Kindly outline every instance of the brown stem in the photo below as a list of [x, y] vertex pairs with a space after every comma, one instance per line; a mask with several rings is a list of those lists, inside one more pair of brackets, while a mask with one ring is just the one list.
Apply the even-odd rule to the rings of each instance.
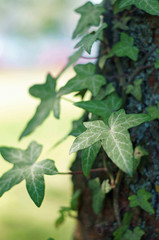
[[136, 76], [137, 75], [142, 71], [146, 69], [151, 68], [155, 65], [153, 64], [149, 64], [151, 65], [145, 65], [147, 66], [142, 65], [137, 68], [130, 77], [128, 82], [129, 82], [130, 85]]
[[[69, 172], [60, 172], [57, 174], [66, 175], [82, 175], [83, 173], [83, 171], [81, 170], [77, 171]], [[96, 169], [91, 169], [90, 173], [97, 172], [107, 172], [109, 171], [105, 168], [98, 168]]]

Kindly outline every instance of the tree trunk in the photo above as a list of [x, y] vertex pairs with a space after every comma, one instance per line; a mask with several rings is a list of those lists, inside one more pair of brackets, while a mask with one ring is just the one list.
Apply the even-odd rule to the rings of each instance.
[[[137, 189], [144, 188], [152, 194], [151, 204], [155, 211], [155, 215], [151, 215], [139, 208], [135, 208], [133, 218], [129, 229], [139, 226], [144, 227], [145, 235], [141, 238], [144, 240], [155, 240], [159, 239], [159, 192], [158, 188], [159, 184], [159, 121], [155, 120], [141, 125], [139, 127], [133, 128], [130, 132], [134, 148], [138, 145], [142, 145], [149, 153], [149, 156], [142, 159], [138, 169], [131, 178], [125, 174], [121, 173], [111, 161], [107, 160], [109, 169], [112, 169], [114, 177], [118, 176], [120, 179], [117, 186], [110, 193], [106, 195], [102, 209], [99, 215], [95, 214], [92, 209], [92, 193], [88, 185], [88, 180], [92, 178], [98, 177], [102, 180], [109, 177], [106, 173], [91, 173], [89, 178], [79, 175], [73, 176], [73, 182], [74, 190], [81, 189], [82, 193], [79, 200], [78, 219], [74, 240], [109, 240], [113, 239], [113, 231], [119, 226], [125, 212], [132, 211], [129, 205], [128, 197], [137, 192]], [[125, 98], [124, 107], [127, 113], [143, 113], [148, 106], [155, 105], [159, 100], [159, 71], [155, 70], [152, 64], [156, 48], [159, 44], [159, 24], [158, 17], [152, 16], [138, 9], [134, 8], [114, 15], [108, 1], [107, 0], [106, 12], [103, 20], [108, 23], [108, 27], [105, 32], [105, 44], [101, 44], [100, 51], [101, 55], [107, 51], [115, 43], [119, 40], [120, 34], [123, 30], [119, 28], [113, 28], [115, 22], [122, 21], [126, 17], [131, 17], [128, 23], [129, 29], [125, 32], [135, 39], [135, 45], [140, 49], [139, 60], [134, 62], [127, 58], [112, 58], [105, 63], [103, 70], [97, 69], [97, 71], [104, 75], [108, 82], [114, 82], [119, 95]], [[142, 89], [142, 101], [140, 102], [130, 95], [126, 97], [123, 95], [124, 81], [130, 83], [139, 78], [143, 78]], [[81, 170], [81, 153], [78, 153], [77, 157], [72, 165], [71, 170]], [[93, 168], [103, 167], [103, 149], [96, 158]]]

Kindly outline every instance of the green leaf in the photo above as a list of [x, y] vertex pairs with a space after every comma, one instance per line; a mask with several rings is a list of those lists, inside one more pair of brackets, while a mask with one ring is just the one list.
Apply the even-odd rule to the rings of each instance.
[[132, 195], [128, 198], [130, 202], [130, 207], [134, 208], [135, 207], [139, 206], [145, 211], [149, 213], [154, 214], [155, 212], [153, 208], [152, 208], [150, 203], [148, 201], [152, 196], [151, 197], [151, 193], [147, 192], [145, 189], [141, 189], [137, 191], [137, 195]]
[[41, 102], [37, 108], [35, 113], [31, 120], [28, 123], [22, 133], [19, 139], [23, 138], [23, 137], [28, 135], [34, 131], [38, 126], [42, 124], [44, 120], [48, 117], [51, 111], [53, 111], [55, 117], [58, 118], [59, 118], [60, 112], [60, 99], [57, 95], [55, 91], [56, 85], [56, 79], [52, 78], [52, 77], [49, 73], [47, 77], [46, 83], [32, 86], [29, 90], [30, 93], [33, 97], [40, 98]]
[[76, 138], [72, 145], [71, 149], [70, 150], [70, 154], [79, 150], [84, 149], [91, 146], [92, 145], [100, 140], [100, 139], [105, 138], [106, 138], [105, 134], [107, 134], [107, 128], [108, 128], [104, 123], [103, 121], [97, 120], [98, 121], [86, 122], [85, 121], [84, 126], [88, 129]]
[[126, 212], [124, 215], [124, 217], [120, 226], [117, 228], [113, 234], [114, 238], [113, 240], [121, 240], [124, 234], [127, 230], [129, 227], [134, 213], [132, 212]]
[[109, 180], [107, 180], [103, 181], [102, 185], [101, 186], [99, 178], [96, 178], [91, 180], [88, 183], [88, 184], [93, 193], [93, 198], [92, 207], [94, 211], [94, 212], [96, 215], [100, 213], [103, 203], [105, 196], [105, 194], [109, 192], [111, 189], [111, 187], [109, 183], [108, 184]]
[[100, 36], [103, 30], [103, 29], [107, 27], [107, 24], [106, 23], [102, 23], [104, 24], [95, 32], [93, 32], [83, 37], [81, 41], [76, 44], [75, 48], [81, 47], [90, 54], [91, 54], [91, 52], [92, 46], [95, 41], [100, 40]]
[[15, 185], [19, 183], [23, 180], [25, 179], [26, 181], [26, 187], [29, 194], [32, 199], [37, 206], [40, 207], [44, 197], [45, 187], [44, 178], [44, 174], [49, 175], [53, 175], [58, 174], [58, 172], [54, 164], [53, 160], [48, 159], [35, 163], [41, 152], [42, 148], [42, 146], [35, 142], [32, 142], [28, 147], [26, 150], [16, 149], [17, 148], [1, 147], [0, 149], [2, 157], [7, 161], [13, 164], [14, 164], [13, 168], [4, 174], [0, 179], [0, 196], [2, 196], [5, 192], [9, 190]]
[[145, 114], [125, 114], [125, 111], [122, 109], [118, 111], [111, 114], [108, 121], [108, 126], [102, 121], [100, 120], [88, 122], [85, 122], [84, 125], [87, 129], [87, 130], [77, 137], [73, 143], [71, 148], [70, 153], [89, 147], [100, 140], [102, 145], [108, 156], [121, 170], [132, 176], [133, 170], [133, 149], [129, 133], [128, 133], [127, 129], [134, 127], [150, 119], [149, 115]]
[[85, 110], [94, 114], [98, 116], [100, 116], [104, 118], [104, 119], [108, 119], [109, 117], [112, 113], [113, 112], [119, 109], [122, 105], [122, 99], [118, 97], [119, 96], [115, 93], [112, 93], [112, 94], [108, 96], [106, 100], [100, 101], [102, 100], [98, 100], [84, 101], [75, 103], [75, 106], [85, 109]]
[[73, 195], [71, 200], [70, 205], [71, 210], [72, 210], [76, 211], [78, 208], [79, 203], [79, 199], [81, 192], [81, 190], [79, 189], [75, 191]]
[[101, 75], [95, 73], [96, 71], [96, 66], [94, 65], [95, 64], [89, 63], [84, 65], [80, 64], [75, 66], [74, 69], [76, 73], [76, 76], [67, 82], [65, 86], [60, 89], [58, 93], [58, 96], [60, 96], [68, 94], [72, 92], [79, 91], [83, 89], [89, 89], [93, 95], [94, 96], [96, 96], [98, 93], [101, 87], [102, 86], [106, 83], [106, 79]]
[[68, 207], [61, 207], [59, 211], [59, 215], [61, 215], [56, 219], [55, 224], [55, 226], [58, 227], [63, 223], [64, 223], [66, 216], [70, 211], [71, 209]]
[[94, 162], [99, 151], [101, 147], [101, 143], [100, 142], [96, 142], [96, 143], [87, 148], [83, 150], [82, 151], [82, 169], [85, 176], [88, 176]]
[[151, 106], [147, 108], [148, 114], [151, 116], [152, 120], [157, 119], [159, 119], [159, 101], [158, 104], [155, 106]]
[[140, 145], [136, 147], [134, 151], [134, 170], [138, 170], [137, 169], [140, 163], [142, 157], [144, 156], [148, 156], [149, 155], [147, 151], [141, 146]]
[[158, 69], [159, 67], [159, 57], [156, 61], [155, 65], [155, 69]]
[[74, 11], [78, 12], [77, 13], [81, 14], [81, 16], [79, 20], [75, 30], [73, 34], [73, 38], [79, 37], [80, 36], [87, 32], [90, 26], [99, 26], [100, 22], [100, 16], [106, 11], [101, 5], [97, 4], [95, 5], [90, 2], [88, 2], [82, 6]]
[[139, 227], [135, 227], [134, 230], [135, 231], [132, 231], [128, 229], [122, 238], [124, 240], [131, 240], [129, 239], [134, 240], [141, 240], [142, 236], [146, 233]]
[[134, 61], [136, 61], [138, 58], [139, 49], [138, 48], [134, 46], [134, 39], [125, 33], [123, 31], [120, 36], [120, 42], [116, 43], [113, 47], [111, 51], [112, 57], [115, 53], [118, 57], [126, 57], [126, 56], [133, 60]]
[[156, 15], [159, 16], [159, 4], [158, 0], [120, 0], [120, 8], [122, 8], [126, 7], [130, 5], [134, 5], [138, 8], [143, 10], [148, 13], [152, 15]]
[[116, 3], [115, 2], [118, 0], [111, 0], [111, 3], [112, 5]]
[[141, 101], [142, 99], [142, 92], [141, 85], [143, 81], [143, 79], [139, 79], [134, 81], [134, 85], [131, 84], [127, 85], [126, 90], [126, 94], [130, 94], [135, 97], [138, 101]]

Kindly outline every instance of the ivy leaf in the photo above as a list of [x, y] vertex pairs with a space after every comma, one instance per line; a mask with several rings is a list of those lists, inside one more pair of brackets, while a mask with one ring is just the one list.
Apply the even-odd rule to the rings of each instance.
[[90, 54], [91, 54], [91, 52], [92, 46], [95, 41], [100, 40], [100, 36], [103, 30], [103, 29], [107, 27], [107, 24], [106, 23], [102, 23], [104, 24], [95, 32], [93, 32], [83, 37], [81, 41], [76, 44], [75, 48], [81, 47]]
[[136, 147], [134, 151], [134, 170], [138, 170], [137, 169], [140, 163], [142, 157], [144, 156], [148, 156], [149, 155], [147, 151], [141, 146], [140, 145]]
[[134, 46], [134, 39], [125, 33], [123, 31], [120, 36], [120, 42], [116, 43], [113, 47], [111, 51], [112, 56], [113, 55], [115, 54], [119, 57], [126, 57], [126, 56], [133, 60], [134, 61], [136, 61], [138, 58], [139, 49], [138, 48]]
[[145, 233], [140, 227], [136, 227], [135, 226], [134, 231], [132, 231], [128, 229], [124, 235], [122, 239], [125, 240], [131, 240], [129, 239], [134, 240], [141, 240], [141, 238]]
[[99, 142], [96, 143], [87, 148], [82, 151], [82, 169], [85, 176], [88, 176], [94, 162], [99, 151], [101, 147], [101, 143]]
[[35, 142], [32, 142], [28, 147], [26, 150], [16, 149], [17, 148], [1, 147], [0, 149], [2, 157], [7, 161], [13, 164], [14, 164], [13, 168], [4, 174], [0, 179], [0, 196], [2, 196], [5, 192], [9, 190], [15, 185], [19, 183], [23, 180], [25, 179], [26, 181], [26, 187], [29, 194], [31, 198], [38, 207], [40, 207], [44, 197], [45, 187], [44, 178], [44, 174], [49, 175], [53, 175], [58, 174], [58, 172], [54, 164], [53, 160], [48, 159], [35, 163], [41, 152], [42, 148], [42, 146]]
[[72, 124], [73, 126], [72, 125], [72, 130], [70, 131], [69, 135], [75, 136], [76, 137], [86, 130], [86, 129], [83, 124], [84, 117], [82, 116], [80, 119], [76, 120], [74, 120]]
[[158, 0], [120, 0], [120, 8], [122, 8], [126, 7], [130, 5], [134, 5], [138, 8], [143, 10], [148, 13], [152, 15], [156, 15], [159, 16], [159, 4]]
[[159, 101], [158, 104], [155, 106], [151, 106], [147, 108], [148, 113], [151, 117], [153, 119], [159, 119]]
[[156, 61], [155, 66], [156, 70], [157, 69], [159, 68], [159, 57]]
[[79, 37], [79, 36], [83, 35], [87, 31], [90, 26], [98, 26], [100, 23], [100, 17], [104, 12], [105, 14], [105, 10], [101, 5], [97, 4], [95, 5], [90, 2], [88, 2], [79, 8], [74, 11], [82, 15], [81, 16], [79, 20], [75, 30], [73, 34], [73, 38]]
[[29, 90], [30, 93], [33, 97], [40, 98], [41, 102], [37, 108], [35, 113], [31, 120], [30, 120], [20, 136], [19, 140], [20, 139], [24, 138], [23, 137], [28, 135], [34, 131], [38, 126], [42, 124], [44, 120], [48, 117], [51, 111], [53, 111], [54, 115], [57, 119], [59, 118], [60, 110], [60, 99], [57, 95], [55, 91], [56, 85], [56, 79], [52, 78], [52, 77], [49, 73], [47, 76], [46, 83], [32, 86]]
[[127, 129], [134, 127], [150, 119], [149, 115], [145, 114], [125, 114], [125, 111], [122, 109], [118, 111], [111, 114], [108, 121], [108, 126], [102, 121], [100, 120], [88, 122], [85, 122], [84, 125], [87, 129], [87, 130], [77, 137], [73, 143], [69, 153], [75, 152], [79, 150], [84, 149], [92, 145], [100, 140], [102, 145], [108, 156], [121, 170], [132, 176], [133, 170], [133, 149], [129, 134]]
[[81, 190], [79, 189], [75, 191], [73, 195], [71, 200], [70, 205], [71, 210], [72, 210], [76, 211], [78, 208], [79, 203], [79, 199], [81, 192]]
[[134, 213], [132, 212], [126, 212], [124, 215], [124, 217], [120, 226], [115, 230], [113, 234], [114, 238], [114, 240], [121, 240], [124, 234], [127, 230], [129, 227]]
[[130, 207], [133, 207], [131, 208], [139, 206], [145, 211], [149, 213], [154, 214], [155, 212], [153, 208], [152, 208], [150, 203], [148, 201], [152, 196], [151, 197], [151, 193], [147, 192], [145, 189], [141, 189], [137, 191], [137, 195], [132, 195], [128, 198], [130, 202]]
[[76, 73], [76, 76], [67, 82], [67, 84], [59, 90], [58, 95], [59, 96], [60, 96], [68, 94], [72, 92], [79, 91], [83, 89], [89, 89], [94, 97], [95, 96], [98, 94], [98, 93], [101, 87], [102, 86], [106, 83], [106, 79], [101, 75], [95, 73], [96, 69], [95, 65], [91, 63], [89, 63], [84, 65], [80, 64], [75, 66], [74, 69]]
[[88, 183], [88, 184], [93, 193], [93, 198], [92, 207], [94, 211], [95, 214], [98, 215], [100, 213], [103, 203], [105, 196], [105, 194], [109, 192], [111, 189], [111, 187], [109, 183], [109, 180], [107, 180], [103, 181], [102, 185], [101, 186], [99, 178], [97, 178], [90, 180]]
[[87, 101], [77, 102], [76, 101], [75, 106], [85, 109], [85, 110], [94, 114], [98, 116], [100, 116], [104, 118], [104, 119], [108, 119], [112, 112], [113, 112], [119, 109], [122, 105], [122, 99], [118, 97], [119, 96], [115, 93], [112, 93], [112, 94], [108, 96], [106, 100], [95, 100]]
[[139, 79], [134, 81], [134, 85], [130, 84], [126, 87], [126, 94], [130, 94], [135, 97], [138, 101], [141, 101], [142, 99], [142, 92], [141, 85], [143, 81], [143, 79]]

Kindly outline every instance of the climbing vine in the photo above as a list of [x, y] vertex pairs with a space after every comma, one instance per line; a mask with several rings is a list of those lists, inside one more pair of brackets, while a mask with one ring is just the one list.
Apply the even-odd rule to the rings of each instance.
[[[76, 107], [84, 109], [85, 113], [80, 119], [73, 122], [72, 131], [67, 135], [72, 135], [76, 138], [70, 147], [70, 154], [82, 150], [80, 156], [81, 170], [63, 173], [55, 167], [55, 161], [48, 159], [36, 162], [42, 150], [42, 146], [34, 141], [30, 144], [26, 150], [4, 146], [0, 147], [2, 157], [13, 165], [12, 169], [2, 175], [0, 179], [0, 196], [25, 179], [28, 193], [35, 204], [40, 207], [44, 197], [45, 188], [44, 175], [67, 174], [75, 175], [83, 174], [87, 180], [92, 196], [92, 209], [97, 216], [103, 207], [105, 197], [113, 191], [114, 212], [116, 224], [110, 239], [119, 240], [125, 240], [129, 239], [140, 240], [145, 236], [147, 230], [143, 223], [132, 228], [131, 222], [137, 208], [158, 219], [159, 215], [159, 207], [148, 188], [142, 183], [139, 188], [133, 185], [137, 172], [142, 175], [146, 168], [141, 160], [148, 158], [149, 152], [142, 140], [144, 133], [150, 130], [149, 126], [153, 122], [158, 124], [159, 116], [159, 96], [157, 88], [153, 99], [144, 99], [149, 92], [143, 93], [144, 85], [151, 73], [155, 71], [157, 81], [159, 81], [159, 41], [152, 42], [152, 39], [147, 39], [146, 30], [151, 35], [159, 33], [159, 26], [155, 28], [156, 32], [152, 34], [150, 28], [146, 29], [142, 20], [139, 26], [137, 16], [152, 18], [152, 25], [159, 14], [159, 0], [113, 0], [104, 1], [100, 4], [87, 3], [75, 10], [81, 16], [73, 33], [73, 38], [80, 39], [74, 47], [79, 49], [72, 55], [62, 72], [55, 78], [48, 73], [45, 83], [32, 86], [29, 90], [30, 95], [41, 100], [34, 114], [20, 135], [20, 140], [36, 130], [52, 112], [55, 118], [60, 119], [60, 102], [64, 95], [76, 92], [80, 97], [82, 101], [73, 103]], [[120, 183], [123, 176], [131, 186], [133, 193], [127, 197], [128, 207], [121, 220], [118, 197]], [[78, 209], [78, 201], [82, 191], [78, 189], [74, 193], [69, 207], [61, 207], [56, 223], [56, 227], [62, 223], [67, 215], [75, 217], [75, 213]], [[77, 60], [82, 57], [85, 50], [89, 55], [95, 41], [99, 42], [102, 50], [96, 58], [96, 63], [76, 64]], [[75, 76], [59, 89], [55, 85], [65, 71], [70, 65], [74, 65]], [[159, 179], [158, 173], [154, 173], [156, 178], [153, 188], [156, 197], [158, 193]], [[100, 153], [102, 161], [102, 166], [93, 168], [95, 162]], [[105, 172], [105, 179], [97, 177], [90, 178], [91, 174]], [[84, 97], [88, 90], [91, 98], [85, 102]], [[145, 35], [144, 40], [139, 36], [142, 29]], [[159, 144], [159, 139], [156, 135], [156, 144]], [[145, 173], [149, 178], [150, 172]], [[158, 165], [158, 160], [154, 163]], [[143, 170], [138, 172], [139, 168]]]

